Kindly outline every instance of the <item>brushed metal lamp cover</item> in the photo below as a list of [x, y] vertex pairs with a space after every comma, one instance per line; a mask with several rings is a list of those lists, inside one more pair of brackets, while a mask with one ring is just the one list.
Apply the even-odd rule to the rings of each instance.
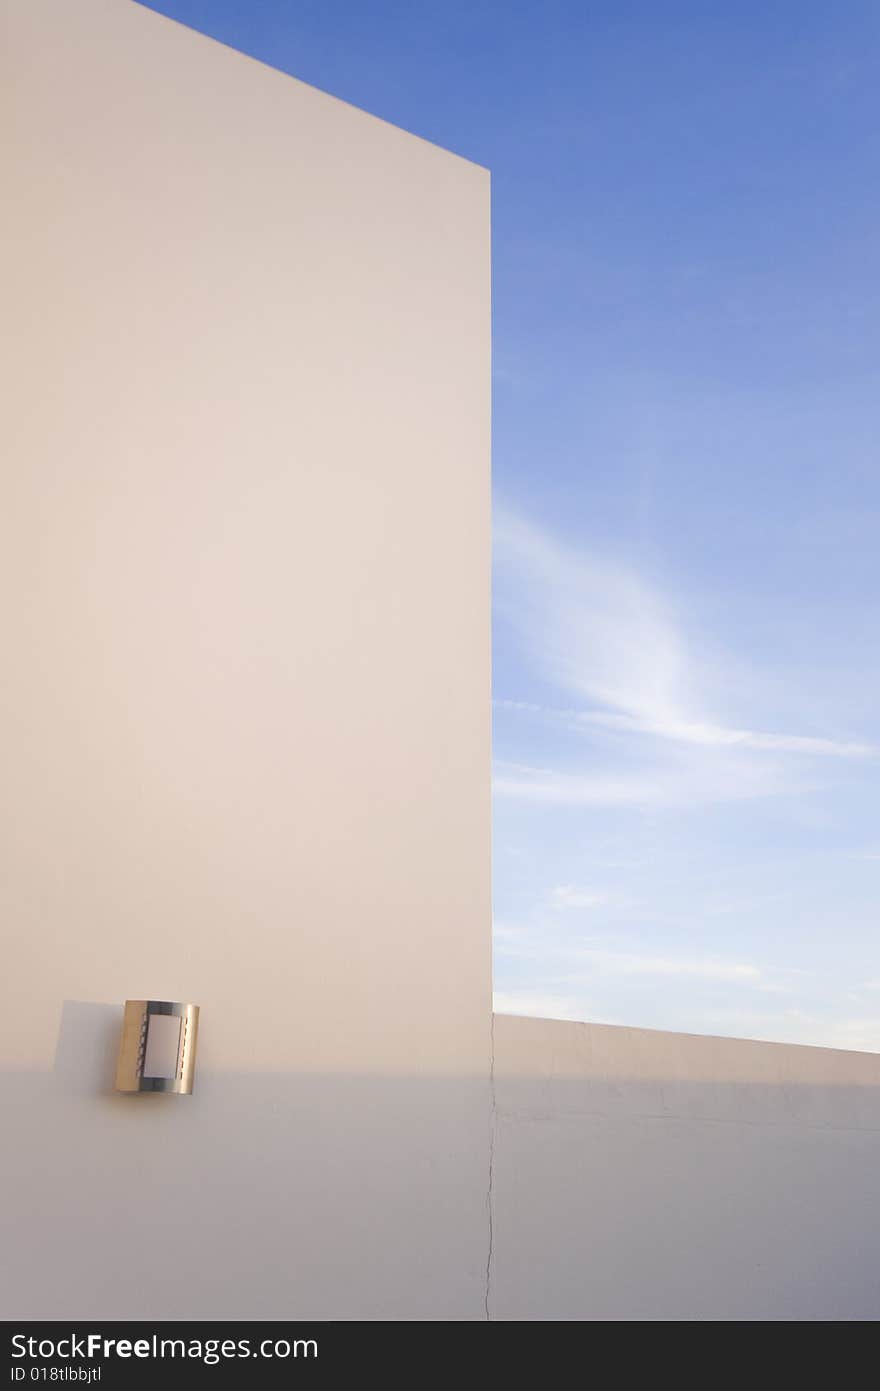
[[146, 1000], [126, 1000], [115, 1081], [116, 1090], [123, 1092], [155, 1091], [182, 1094], [192, 1094], [199, 1018], [199, 1006], [189, 1003]]

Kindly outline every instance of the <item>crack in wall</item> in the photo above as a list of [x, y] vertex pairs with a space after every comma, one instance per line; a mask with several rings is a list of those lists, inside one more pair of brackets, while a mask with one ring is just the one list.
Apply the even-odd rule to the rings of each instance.
[[488, 1166], [487, 1208], [488, 1222], [488, 1248], [486, 1268], [485, 1295], [484, 1302], [486, 1321], [491, 1319], [490, 1308], [491, 1282], [494, 1248], [494, 1227], [493, 1194], [496, 1118], [495, 1065], [494, 1038], [494, 1009], [490, 1017], [490, 1070], [489, 1074], [490, 1096], [490, 1124]]

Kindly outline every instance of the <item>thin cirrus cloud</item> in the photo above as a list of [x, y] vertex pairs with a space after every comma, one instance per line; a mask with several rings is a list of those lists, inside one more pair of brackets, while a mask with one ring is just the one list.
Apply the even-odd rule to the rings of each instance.
[[[744, 611], [731, 610], [727, 650], [697, 620], [701, 599], [671, 601], [644, 571], [586, 547], [573, 548], [543, 529], [501, 508], [495, 523], [495, 603], [502, 672], [518, 673], [523, 687], [497, 691], [495, 786], [498, 844], [520, 858], [499, 860], [498, 897], [504, 918], [496, 930], [497, 1011], [864, 1049], [880, 1048], [876, 951], [848, 912], [880, 854], [861, 823], [879, 747], [838, 725], [835, 712], [853, 710], [845, 680], [823, 681], [819, 619], [815, 618], [816, 683], [785, 665], [788, 649], [782, 640], [760, 670], [753, 651], [743, 650]], [[810, 614], [792, 605], [793, 656]], [[860, 987], [841, 963], [846, 948], [858, 954]]]
[[657, 723], [632, 719], [627, 716], [600, 712], [580, 712], [578, 718], [585, 723], [637, 733], [653, 734], [663, 738], [710, 747], [737, 748], [795, 753], [821, 757], [863, 758], [876, 756], [877, 751], [874, 746], [865, 743], [813, 737], [760, 732], [692, 721]]
[[769, 986], [782, 988], [781, 983], [768, 979], [768, 973], [756, 964], [717, 956], [695, 956], [670, 952], [649, 952], [615, 949], [576, 940], [551, 938], [539, 924], [496, 924], [496, 950], [500, 958], [541, 961], [546, 969], [556, 972], [563, 970], [568, 984], [588, 982], [607, 977], [674, 977], [695, 980], [724, 982], [764, 989]]
[[713, 758], [710, 762], [690, 763], [683, 766], [614, 775], [570, 773], [562, 770], [515, 764], [500, 760], [496, 762], [493, 786], [494, 796], [548, 805], [579, 807], [688, 808], [715, 801], [734, 802], [758, 797], [788, 794], [806, 786], [772, 764], [741, 764], [728, 759]]
[[708, 665], [686, 636], [672, 605], [633, 568], [589, 554], [576, 553], [530, 522], [501, 508], [494, 527], [499, 613], [511, 622], [532, 666], [559, 689], [589, 702], [592, 708], [568, 710], [500, 700], [502, 707], [532, 711], [563, 721], [568, 728], [625, 737], [650, 751], [637, 771], [574, 771], [499, 762], [495, 780], [496, 796], [566, 805], [694, 805], [713, 800], [736, 800], [804, 790], [803, 775], [793, 772], [791, 754], [806, 759], [873, 759], [879, 750], [865, 742], [739, 727], [712, 718], [700, 707], [698, 673]]
[[668, 955], [647, 955], [586, 949], [579, 953], [581, 959], [596, 973], [610, 975], [661, 977], [675, 977], [756, 985], [762, 979], [762, 970], [753, 964], [711, 959], [691, 959]]
[[[493, 1005], [495, 1013], [573, 1021], [582, 1020], [584, 1011], [582, 1002], [575, 996], [549, 991], [545, 992], [526, 989], [515, 989], [507, 991], [495, 991]], [[601, 1021], [593, 1019], [593, 1022], [612, 1022], [607, 1020]]]
[[607, 906], [614, 900], [607, 892], [599, 891], [570, 884], [556, 886], [553, 890], [551, 897], [551, 904], [554, 908], [565, 909], [593, 909]]
[[501, 607], [507, 595], [523, 639], [531, 653], [558, 686], [594, 701], [607, 710], [657, 726], [681, 723], [686, 681], [686, 659], [680, 635], [668, 607], [632, 572], [621, 566], [571, 553], [547, 533], [507, 511], [496, 509], [492, 528], [496, 566], [501, 582]]

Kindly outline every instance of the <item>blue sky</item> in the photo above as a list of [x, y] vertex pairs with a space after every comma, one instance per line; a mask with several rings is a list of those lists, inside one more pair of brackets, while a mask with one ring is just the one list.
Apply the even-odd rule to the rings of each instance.
[[295, 3], [291, 0], [167, 0], [152, 7], [490, 168], [493, 176], [495, 592], [495, 977], [497, 1006], [505, 1011], [880, 1050], [880, 458], [877, 441], [880, 370], [880, 12], [874, 3], [567, 3]]

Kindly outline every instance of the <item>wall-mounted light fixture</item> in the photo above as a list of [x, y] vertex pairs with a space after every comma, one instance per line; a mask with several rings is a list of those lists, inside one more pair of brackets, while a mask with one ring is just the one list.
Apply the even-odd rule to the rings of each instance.
[[200, 1006], [186, 1003], [145, 1000], [126, 1000], [116, 1074], [116, 1090], [124, 1092], [154, 1091], [187, 1094], [192, 1093]]

